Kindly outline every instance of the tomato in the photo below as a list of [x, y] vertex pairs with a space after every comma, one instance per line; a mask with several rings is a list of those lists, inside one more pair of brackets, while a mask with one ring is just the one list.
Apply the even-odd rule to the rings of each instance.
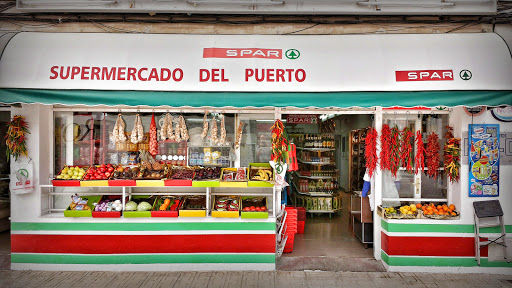
[[260, 207], [256, 207], [256, 209], [255, 207], [256, 211], [261, 211]]
[[266, 211], [266, 207], [264, 206], [263, 206], [259, 209], [262, 211]]
[[246, 207], [242, 210], [245, 211], [250, 211], [250, 207]]
[[253, 206], [251, 206], [250, 209], [250, 211], [256, 211], [256, 208]]

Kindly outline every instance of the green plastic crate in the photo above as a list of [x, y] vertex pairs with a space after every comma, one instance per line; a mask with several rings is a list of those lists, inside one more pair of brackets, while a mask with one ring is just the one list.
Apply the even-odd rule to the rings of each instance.
[[[123, 211], [123, 214], [125, 218], [136, 218], [151, 217], [151, 210], [147, 211]], [[143, 199], [148, 198], [151, 196], [147, 195], [135, 195], [130, 198], [132, 199]], [[156, 198], [156, 197], [150, 202], [148, 202], [153, 208]]]
[[102, 196], [101, 195], [97, 196], [98, 195], [92, 196], [87, 196], [83, 195], [85, 196], [79, 196], [88, 199], [87, 205], [92, 209], [90, 210], [82, 210], [78, 211], [74, 210], [71, 210], [69, 206], [68, 207], [64, 212], [64, 216], [67, 217], [92, 217], [92, 210], [94, 210], [93, 202], [94, 203], [98, 203]]

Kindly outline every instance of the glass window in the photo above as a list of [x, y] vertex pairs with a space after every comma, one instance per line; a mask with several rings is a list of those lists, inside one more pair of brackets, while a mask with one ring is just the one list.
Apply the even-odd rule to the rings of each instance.
[[271, 154], [272, 150], [271, 145], [271, 128], [274, 122], [274, 114], [244, 114], [239, 116], [240, 121], [245, 122], [240, 147], [240, 167], [245, 167], [249, 166], [249, 163], [263, 163], [271, 161]]

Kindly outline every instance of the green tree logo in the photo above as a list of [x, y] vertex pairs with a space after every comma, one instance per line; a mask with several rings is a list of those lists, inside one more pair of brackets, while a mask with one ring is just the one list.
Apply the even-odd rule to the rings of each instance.
[[299, 58], [300, 56], [300, 52], [296, 49], [290, 49], [285, 52], [285, 56], [289, 59], [293, 60]]
[[472, 78], [472, 74], [471, 71], [465, 69], [465, 70], [460, 71], [459, 75], [461, 79], [466, 81], [471, 79]]

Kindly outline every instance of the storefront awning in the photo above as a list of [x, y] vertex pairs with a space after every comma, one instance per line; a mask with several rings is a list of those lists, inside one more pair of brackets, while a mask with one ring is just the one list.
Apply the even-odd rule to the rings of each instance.
[[512, 104], [512, 57], [504, 40], [493, 33], [437, 34], [339, 35], [184, 35], [152, 34], [146, 35], [87, 33], [19, 33], [10, 38], [0, 58], [0, 103], [25, 103], [150, 106], [279, 107], [322, 107], [423, 106], [492, 105]]
[[485, 105], [490, 106], [505, 105], [512, 105], [512, 91], [424, 91], [402, 92], [344, 92], [294, 93], [272, 92], [265, 93], [235, 92], [167, 92], [145, 91], [107, 91], [85, 90], [46, 90], [24, 89], [0, 89], [0, 98], [3, 103], [35, 103], [73, 105], [118, 105], [143, 106], [202, 107], [206, 106], [211, 107], [286, 107], [290, 106], [302, 108], [311, 107], [367, 107], [380, 106], [384, 107], [397, 106], [409, 107], [420, 106], [432, 107], [443, 106], [472, 106]]

